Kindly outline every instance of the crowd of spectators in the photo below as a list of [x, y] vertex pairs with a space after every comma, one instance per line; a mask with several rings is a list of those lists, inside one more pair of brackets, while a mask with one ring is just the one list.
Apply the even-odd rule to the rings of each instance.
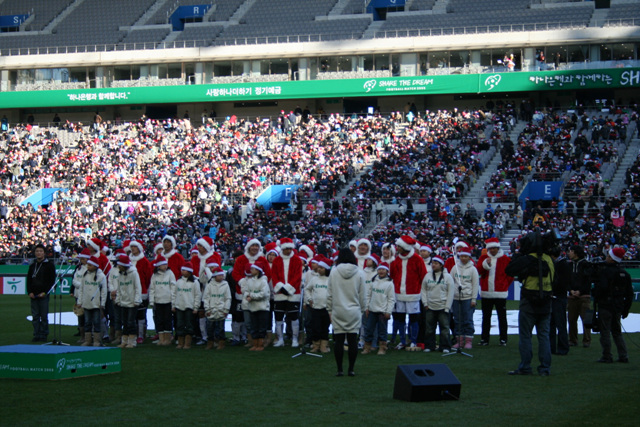
[[[498, 175], [489, 181], [500, 192], [507, 181], [512, 189], [533, 166], [544, 172], [578, 166], [580, 157], [604, 159], [617, 154], [605, 144], [601, 147], [568, 143], [576, 122], [567, 115], [548, 113], [528, 124], [514, 144], [505, 136], [515, 117], [498, 112], [445, 110], [418, 114], [405, 125], [402, 115], [347, 117], [335, 114], [318, 121], [309, 114], [283, 112], [273, 123], [259, 118], [247, 122], [234, 116], [221, 123], [206, 119], [196, 128], [186, 119], [151, 120], [143, 116], [139, 121], [119, 124], [97, 121], [90, 127], [67, 123], [58, 128], [41, 129], [30, 125], [10, 127], [0, 138], [0, 177], [5, 185], [0, 196], [0, 258], [27, 257], [37, 242], [46, 241], [56, 252], [79, 252], [87, 238], [99, 237], [115, 249], [126, 239], [137, 238], [145, 242], [148, 254], [165, 233], [173, 235], [185, 256], [198, 239], [206, 234], [215, 238], [219, 250], [228, 258], [253, 237], [266, 243], [290, 235], [297, 242], [319, 246], [326, 253], [364, 233], [374, 220], [377, 225], [368, 236], [377, 248], [405, 233], [446, 249], [457, 236], [478, 248], [486, 238], [498, 236], [510, 225], [532, 226], [531, 208], [523, 213], [510, 197], [496, 200], [505, 204], [477, 213], [472, 205], [463, 210], [459, 202], [484, 167], [480, 159], [493, 146], [501, 145], [503, 161]], [[549, 226], [558, 226], [569, 238], [592, 239], [577, 230], [602, 231], [598, 241], [634, 243], [626, 232], [631, 220], [622, 227], [611, 228], [613, 210], [600, 209], [593, 200], [594, 191], [583, 193], [584, 186], [601, 188], [597, 172], [586, 168], [571, 184], [580, 191], [579, 201], [554, 206], [548, 215]], [[288, 211], [266, 209], [256, 203], [255, 196], [264, 187], [274, 184], [299, 184]], [[52, 204], [37, 208], [17, 203], [36, 188], [67, 187]], [[616, 222], [627, 218], [632, 208], [614, 203]], [[388, 204], [393, 205], [388, 220], [379, 213]], [[366, 163], [372, 167], [347, 187]], [[56, 133], [68, 133], [63, 144]]]

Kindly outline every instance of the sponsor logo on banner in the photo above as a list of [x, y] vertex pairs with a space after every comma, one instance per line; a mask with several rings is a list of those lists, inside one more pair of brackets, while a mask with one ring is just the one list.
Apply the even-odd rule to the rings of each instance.
[[377, 83], [376, 80], [370, 80], [366, 82], [365, 81], [364, 86], [363, 86], [367, 93], [374, 89]]
[[498, 74], [487, 77], [484, 83], [485, 87], [487, 87], [487, 91], [491, 91], [494, 88], [498, 86], [501, 80], [501, 76]]
[[0, 279], [2, 282], [2, 293], [6, 295], [8, 294], [19, 295], [24, 295], [26, 292], [26, 277], [15, 277], [3, 276], [5, 277], [0, 277]]

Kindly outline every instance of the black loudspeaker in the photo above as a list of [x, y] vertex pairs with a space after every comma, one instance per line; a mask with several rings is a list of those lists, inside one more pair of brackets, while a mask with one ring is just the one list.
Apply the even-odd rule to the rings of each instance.
[[424, 401], [445, 400], [458, 400], [460, 395], [461, 388], [461, 384], [446, 364], [418, 364], [416, 365], [398, 365], [396, 373], [393, 396], [394, 399], [416, 402]]

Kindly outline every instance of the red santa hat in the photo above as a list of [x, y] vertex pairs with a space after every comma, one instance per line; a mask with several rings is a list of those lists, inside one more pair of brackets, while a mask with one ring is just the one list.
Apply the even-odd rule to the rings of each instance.
[[458, 240], [455, 244], [454, 248], [458, 249], [466, 247], [469, 247], [469, 245], [465, 242], [461, 240]]
[[191, 262], [187, 262], [181, 267], [181, 271], [182, 270], [188, 271], [193, 273], [193, 266]]
[[174, 237], [170, 235], [165, 235], [162, 240], [162, 242], [167, 241], [171, 242], [173, 250], [174, 249], [175, 249], [177, 245], [176, 246], [176, 241]]
[[97, 257], [96, 256], [92, 256], [88, 259], [87, 264], [90, 264], [98, 268], [99, 268], [99, 261]]
[[386, 243], [382, 245], [382, 249], [389, 248], [389, 249], [391, 252], [392, 256], [395, 256], [396, 252], [395, 246], [390, 243]]
[[300, 256], [302, 252], [306, 253], [306, 258], [309, 259], [313, 257], [314, 255], [314, 250], [309, 246], [311, 245], [302, 245], [299, 249], [299, 254]]
[[383, 262], [377, 266], [377, 269], [387, 269], [385, 270], [390, 271], [389, 263]]
[[127, 239], [122, 242], [122, 248], [124, 251], [128, 251], [130, 250], [130, 246], [131, 240]]
[[153, 262], [154, 266], [154, 267], [158, 267], [162, 265], [168, 265], [168, 260], [167, 262], [166, 258], [161, 255], [157, 255]]
[[84, 248], [81, 252], [77, 257], [79, 258], [83, 258], [88, 259], [91, 257], [91, 253], [88, 248]]
[[262, 245], [260, 241], [259, 240], [254, 238], [255, 239], [250, 239], [246, 244], [244, 250], [245, 248], [245, 252], [248, 252], [248, 250], [251, 246], [256, 245], [258, 245], [262, 250]]
[[266, 244], [264, 248], [266, 253], [265, 252], [265, 256], [272, 252], [277, 255], [279, 255], [279, 253], [277, 249], [277, 245], [275, 242], [271, 242], [267, 244]]
[[197, 256], [199, 253], [198, 249], [194, 245], [190, 251], [190, 254], [193, 256]]
[[162, 243], [159, 243], [155, 245], [153, 250], [154, 254], [155, 254], [159, 251], [164, 249]]
[[101, 241], [102, 244], [100, 248], [100, 251], [104, 253], [104, 254], [108, 254], [110, 251], [110, 249], [105, 242]]
[[321, 255], [316, 255], [308, 262], [310, 263], [314, 263], [318, 264], [322, 257]]
[[100, 239], [96, 238], [93, 238], [88, 241], [87, 242], [88, 245], [97, 252], [101, 252], [100, 251], [103, 245], [103, 243]]
[[463, 256], [465, 255], [471, 257], [471, 252], [470, 248], [466, 247], [467, 248], [460, 249], [458, 252], [458, 256]]
[[196, 245], [200, 245], [201, 246], [208, 252], [212, 251], [214, 248], [214, 243], [212, 239], [208, 236], [204, 236], [196, 241]]
[[120, 248], [121, 249], [117, 249], [114, 255], [115, 255], [116, 259], [117, 258], [121, 255], [126, 255], [126, 253], [124, 249]]
[[438, 256], [434, 256], [431, 261], [433, 262], [437, 262], [444, 266], [444, 262], [442, 258]]
[[611, 249], [610, 249], [608, 253], [611, 258], [616, 262], [619, 263], [624, 259], [625, 253], [626, 253], [624, 248], [620, 247], [615, 247]]
[[421, 244], [420, 248], [419, 248], [421, 251], [424, 250], [429, 252], [430, 253], [434, 252], [433, 251], [432, 247], [429, 245], [425, 244]]
[[367, 258], [373, 260], [376, 266], [380, 264], [380, 258], [379, 256], [375, 254], [372, 254]]
[[264, 275], [264, 271], [262, 267], [256, 263], [250, 265], [250, 268], [255, 269], [259, 271]]
[[365, 238], [362, 238], [357, 241], [357, 245], [358, 247], [363, 244], [365, 244], [368, 248], [370, 252], [372, 245], [370, 240]]
[[125, 254], [120, 254], [118, 258], [117, 265], [125, 267], [130, 267], [131, 265], [130, 258]]
[[494, 248], [500, 248], [500, 242], [498, 238], [490, 238], [484, 241], [487, 249]]
[[206, 267], [213, 268], [215, 268], [220, 267], [214, 254], [206, 259]]
[[[140, 252], [140, 253], [144, 253], [144, 245], [142, 241], [138, 240], [131, 240], [128, 246], [129, 249], [133, 246], [137, 247]], [[124, 249], [127, 250], [127, 248]]]
[[224, 270], [221, 269], [223, 268], [218, 267], [213, 270], [211, 275], [212, 277], [219, 276], [224, 276], [225, 274]]
[[357, 248], [357, 246], [358, 244], [356, 240], [351, 240], [348, 245], [350, 246], [348, 247], [354, 246], [352, 247]]
[[416, 242], [417, 244], [416, 240], [411, 237], [407, 235], [404, 235], [397, 239], [395, 243], [396, 243], [396, 246], [400, 247], [407, 251], [410, 251], [415, 248]]
[[295, 246], [291, 238], [281, 238], [280, 241], [280, 246], [283, 250], [288, 248], [293, 249], [294, 249]]
[[327, 270], [329, 270], [331, 267], [333, 263], [333, 261], [323, 256], [322, 255], [318, 261], [318, 266], [325, 268]]

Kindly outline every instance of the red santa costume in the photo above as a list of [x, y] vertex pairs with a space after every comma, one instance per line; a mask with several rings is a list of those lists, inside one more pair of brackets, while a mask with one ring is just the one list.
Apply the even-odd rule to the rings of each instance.
[[174, 236], [167, 235], [163, 238], [162, 242], [169, 241], [172, 246], [171, 250], [167, 251], [163, 249], [162, 256], [167, 260], [169, 268], [174, 274], [176, 280], [181, 279], [181, 268], [186, 262], [184, 258], [181, 254], [177, 252], [176, 247], [177, 246]]
[[488, 345], [490, 337], [491, 317], [494, 306], [498, 316], [500, 339], [500, 345], [506, 345], [508, 336], [507, 329], [506, 303], [509, 287], [514, 279], [505, 273], [506, 267], [511, 260], [510, 257], [506, 256], [500, 248], [500, 241], [496, 238], [491, 238], [484, 241], [488, 252], [481, 256], [476, 265], [480, 278], [480, 291], [483, 317], [482, 324], [482, 331], [480, 345]]
[[289, 238], [284, 238], [279, 241], [282, 252], [280, 257], [276, 258], [273, 262], [272, 278], [274, 286], [275, 315], [277, 340], [274, 344], [275, 347], [279, 347], [284, 346], [283, 331], [284, 320], [285, 314], [291, 322], [292, 334], [292, 347], [298, 347], [299, 323], [298, 316], [300, 308], [302, 282], [303, 262], [299, 256], [294, 253], [294, 246], [293, 241]]
[[[148, 290], [153, 272], [153, 267], [151, 263], [146, 257], [144, 253], [144, 246], [142, 242], [137, 240], [131, 240], [127, 246], [123, 246], [125, 251], [130, 251], [129, 258], [131, 266], [135, 268], [138, 273], [140, 279], [142, 298], [142, 303], [139, 307], [136, 314], [138, 330], [137, 344], [141, 344], [143, 342], [146, 335], [146, 327], [147, 325], [146, 316], [148, 304]], [[134, 255], [130, 247], [134, 247], [138, 250], [138, 255]]]
[[401, 343], [398, 347], [403, 348], [405, 344], [404, 340], [406, 314], [409, 314], [410, 334], [410, 350], [417, 348], [417, 340], [419, 329], [419, 322], [421, 291], [422, 281], [427, 273], [426, 267], [423, 259], [416, 252], [415, 247], [416, 243], [415, 239], [405, 235], [396, 240], [396, 247], [403, 249], [404, 255], [399, 251], [397, 256], [390, 267], [390, 274], [393, 279], [396, 297], [396, 306], [393, 315], [394, 323], [393, 328], [400, 330]]
[[[108, 249], [104, 242], [97, 238], [91, 238], [87, 243], [89, 248], [92, 252], [92, 255], [97, 257], [99, 262], [99, 267], [102, 271], [107, 279], [108, 281], [108, 276], [111, 270], [112, 266], [107, 256], [106, 257], [106, 252]], [[107, 250], [103, 250], [104, 247]]]
[[444, 267], [446, 271], [450, 273], [452, 268], [456, 265], [457, 255], [461, 250], [465, 249], [470, 252], [471, 248], [466, 242], [459, 240], [454, 245], [455, 250], [454, 255], [446, 259]]
[[213, 240], [208, 236], [204, 236], [196, 241], [197, 255], [191, 259], [194, 269], [194, 273], [197, 272], [197, 275], [202, 283], [206, 285], [208, 278], [205, 273], [206, 268], [210, 258], [214, 258], [211, 261], [217, 263], [219, 267], [222, 264], [221, 255], [215, 251]]

